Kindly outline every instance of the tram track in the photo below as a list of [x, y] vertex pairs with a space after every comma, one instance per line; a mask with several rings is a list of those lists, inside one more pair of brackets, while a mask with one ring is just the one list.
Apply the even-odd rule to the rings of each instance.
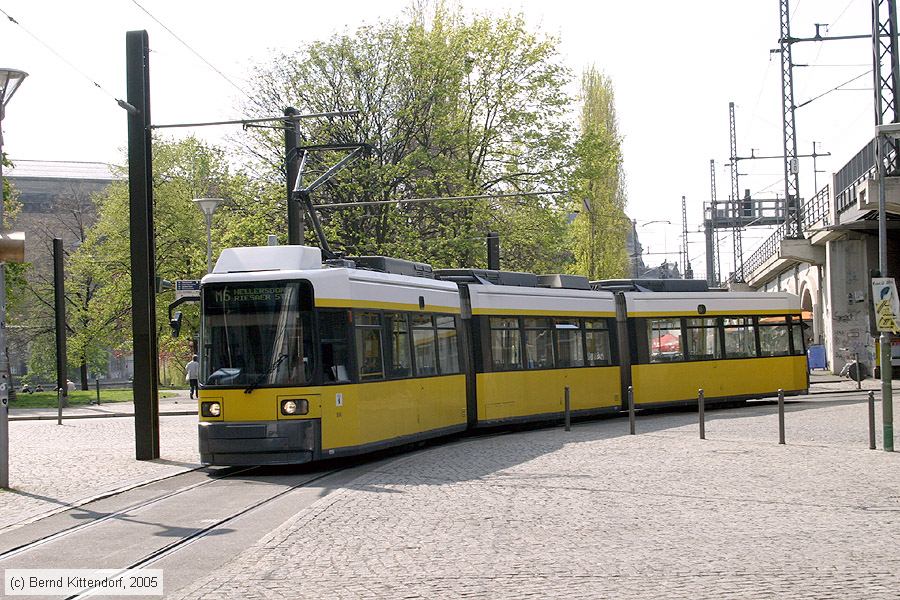
[[[43, 521], [43, 529], [30, 530], [29, 538], [6, 538], [7, 547], [0, 554], [0, 569], [87, 569], [119, 574], [129, 570], [153, 567], [164, 571], [167, 591], [179, 589], [201, 575], [200, 568], [214, 568], [302, 509], [356, 477], [358, 467], [368, 468], [371, 462], [342, 461], [327, 468], [251, 466], [223, 469], [201, 481], [192, 478], [184, 485], [171, 489], [154, 488], [132, 491], [133, 496], [107, 498], [97, 506], [86, 506]], [[74, 594], [72, 598], [88, 597], [109, 591], [90, 588]]]
[[[149, 553], [125, 567], [120, 567], [117, 573], [109, 576], [113, 578], [126, 571], [134, 569], [146, 568], [200, 540], [222, 527], [237, 519], [265, 506], [297, 490], [347, 469], [349, 467], [341, 467], [321, 473], [290, 486], [274, 494], [253, 503], [187, 535]], [[72, 600], [90, 597], [96, 593], [98, 588], [91, 588], [78, 594], [68, 596], [65, 600]]]
[[[0, 561], [8, 559], [46, 544], [100, 525], [106, 522], [170, 499], [174, 497], [211, 484], [229, 477], [259, 469], [259, 467], [245, 467], [223, 469], [229, 472], [218, 476], [211, 477], [207, 480], [188, 485], [130, 505], [83, 523], [75, 525], [7, 550], [0, 552]], [[102, 497], [105, 499], [114, 497], [116, 493]], [[69, 510], [80, 508], [84, 504], [68, 509]], [[134, 488], [129, 488], [118, 493], [124, 493]], [[51, 513], [51, 516], [59, 513]]]

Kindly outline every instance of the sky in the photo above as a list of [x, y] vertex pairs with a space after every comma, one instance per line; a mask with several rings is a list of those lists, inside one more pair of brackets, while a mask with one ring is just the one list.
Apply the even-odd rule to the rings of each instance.
[[[612, 78], [627, 179], [629, 217], [636, 218], [648, 265], [681, 260], [681, 197], [687, 200], [690, 261], [698, 277], [705, 273], [701, 204], [710, 200], [710, 160], [715, 159], [718, 200], [728, 199], [729, 102], [735, 102], [738, 156], [782, 154], [780, 58], [769, 51], [779, 44], [779, 0], [593, 0], [459, 0], [465, 13], [522, 12], [533, 30], [558, 38], [562, 59], [576, 74], [592, 64]], [[113, 99], [125, 97], [125, 32], [147, 29], [151, 48], [151, 113], [154, 124], [197, 122], [239, 118], [244, 85], [256, 64], [265, 64], [273, 54], [382, 20], [401, 16], [410, 0], [319, 2], [196, 0], [0, 0], [0, 9], [18, 22], [18, 26], [0, 15], [0, 66], [24, 70], [30, 74], [8, 106], [3, 122], [4, 150], [12, 159], [125, 162], [126, 114]], [[832, 153], [817, 160], [814, 177], [812, 159], [801, 159], [800, 196], [808, 199], [822, 185], [872, 138], [874, 121], [870, 40], [796, 43], [793, 50], [794, 68], [795, 103], [799, 105], [850, 80], [858, 78], [796, 110], [798, 153]], [[791, 32], [794, 37], [813, 37], [816, 23], [827, 24], [821, 33], [835, 36], [871, 33], [869, 0], [791, 0]], [[778, 159], [740, 162], [740, 187], [761, 198], [784, 197], [783, 165]], [[220, 127], [178, 131], [178, 135], [194, 134], [215, 143], [224, 143], [236, 129]], [[768, 229], [752, 228], [744, 233], [744, 258], [770, 234]], [[722, 271], [732, 271], [731, 236], [722, 232]]]

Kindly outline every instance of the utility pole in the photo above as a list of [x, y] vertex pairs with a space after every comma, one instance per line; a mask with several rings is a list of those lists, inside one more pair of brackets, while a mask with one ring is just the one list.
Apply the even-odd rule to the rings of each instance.
[[[895, 0], [872, 0], [872, 34], [874, 89], [876, 132], [879, 126], [900, 121], [897, 102], [899, 72], [897, 44], [897, 13]], [[898, 162], [897, 140], [878, 134], [876, 138], [876, 157], [879, 179], [878, 223], [878, 250], [880, 277], [889, 277], [887, 243], [885, 185], [888, 174], [896, 173]], [[891, 349], [891, 333], [882, 332], [879, 339], [883, 419], [883, 446], [885, 451], [893, 452], [894, 446]]]
[[[298, 148], [300, 144], [298, 127], [299, 123], [296, 119], [285, 119], [284, 123], [285, 153], [285, 160], [287, 203], [288, 245], [302, 245], [304, 238], [304, 225], [302, 209], [299, 201], [293, 197], [293, 191], [300, 168], [300, 156]], [[294, 116], [300, 113], [295, 108], [289, 107], [284, 109], [285, 116]]]
[[734, 270], [733, 281], [739, 283], [744, 282], [741, 216], [738, 209], [740, 200], [736, 134], [735, 112], [734, 103], [730, 101], [729, 105], [730, 131], [730, 140], [731, 154], [730, 158], [731, 178], [731, 193], [730, 200], [731, 216], [733, 220], [733, 236]]
[[790, 21], [789, 0], [780, 0], [780, 27], [779, 50], [781, 62], [782, 100], [785, 199], [788, 215], [787, 237], [801, 238], [803, 234], [802, 225], [801, 204], [799, 198], [799, 164], [795, 120], [795, 110], [791, 46], [794, 41], [790, 33]]
[[641, 258], [641, 252], [639, 249], [637, 234], [637, 223], [636, 219], [632, 219], [633, 244], [632, 245], [632, 279], [639, 279], [640, 276], [638, 262]]
[[711, 158], [710, 163], [711, 204], [712, 208], [712, 217], [711, 222], [714, 233], [715, 247], [714, 253], [715, 259], [714, 281], [717, 285], [721, 280], [721, 240], [719, 235], [718, 222], [718, 216], [715, 165], [715, 160]]
[[693, 272], [690, 265], [688, 239], [688, 231], [686, 211], [686, 200], [685, 196], [682, 196], [682, 234], [683, 244], [682, 249], [683, 256], [682, 265], [684, 270], [683, 275], [684, 279], [693, 279]]
[[159, 459], [158, 355], [156, 331], [155, 280], [155, 246], [153, 228], [152, 160], [150, 105], [149, 42], [147, 31], [126, 32], [126, 79], [128, 104], [133, 110], [128, 110], [128, 150], [132, 284], [132, 314], [134, 369], [135, 439], [136, 459], [141, 460]]

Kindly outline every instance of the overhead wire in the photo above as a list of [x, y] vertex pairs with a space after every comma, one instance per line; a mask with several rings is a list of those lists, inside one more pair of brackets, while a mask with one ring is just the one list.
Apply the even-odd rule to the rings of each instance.
[[118, 102], [123, 102], [103, 87], [103, 86], [80, 69], [56, 50], [23, 25], [16, 19], [0, 7], [0, 12], [12, 23], [21, 28], [24, 32], [41, 45], [74, 71], [87, 80], [95, 87], [108, 96]]
[[136, 0], [131, 0], [136, 6], [150, 17], [154, 21], [210, 68], [232, 86], [244, 95], [250, 100], [254, 100], [246, 91], [235, 83], [191, 46], [167, 26], [163, 23]]
[[801, 108], [830, 93], [839, 90], [844, 86], [857, 80], [871, 73], [873, 71], [870, 69], [853, 78], [838, 85], [814, 97], [807, 101], [797, 105], [795, 108]]

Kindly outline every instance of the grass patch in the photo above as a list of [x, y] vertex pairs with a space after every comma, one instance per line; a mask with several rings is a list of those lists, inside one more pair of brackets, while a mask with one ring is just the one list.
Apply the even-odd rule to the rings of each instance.
[[[32, 394], [17, 392], [16, 399], [10, 401], [10, 408], [55, 408], [59, 405], [56, 392], [34, 392]], [[133, 401], [133, 389], [101, 389], [100, 395], [101, 403], [126, 402]], [[96, 390], [83, 391], [78, 390], [67, 393], [69, 406], [78, 406], [87, 405], [96, 400]], [[164, 398], [176, 395], [168, 392], [160, 392], [159, 397]]]

